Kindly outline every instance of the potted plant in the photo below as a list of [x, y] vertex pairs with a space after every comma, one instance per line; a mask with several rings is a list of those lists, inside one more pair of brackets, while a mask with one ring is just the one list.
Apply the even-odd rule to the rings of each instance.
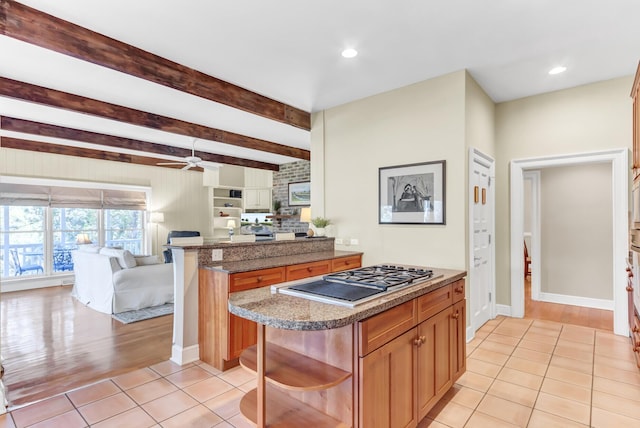
[[317, 217], [311, 220], [311, 221], [315, 228], [315, 235], [318, 236], [325, 236], [325, 228], [330, 224], [330, 220], [326, 218], [321, 217]]
[[276, 215], [280, 214], [281, 205], [281, 201], [274, 199], [273, 204], [274, 214]]

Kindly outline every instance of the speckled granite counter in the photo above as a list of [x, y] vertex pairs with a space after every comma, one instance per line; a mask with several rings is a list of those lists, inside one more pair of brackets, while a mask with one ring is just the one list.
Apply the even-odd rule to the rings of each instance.
[[[432, 268], [436, 276], [442, 274], [438, 278], [408, 287], [362, 304], [354, 308], [349, 308], [271, 292], [271, 287], [265, 287], [242, 292], [232, 293], [229, 297], [229, 312], [243, 318], [262, 324], [280, 329], [297, 330], [321, 330], [337, 328], [352, 324], [461, 279], [467, 275], [465, 271]], [[314, 278], [308, 278], [301, 281], [310, 281]]]
[[229, 273], [245, 272], [282, 266], [326, 260], [363, 254], [359, 252], [343, 251], [332, 250], [328, 251], [323, 251], [308, 253], [248, 260], [223, 262], [209, 262], [200, 265], [200, 268], [219, 271]]

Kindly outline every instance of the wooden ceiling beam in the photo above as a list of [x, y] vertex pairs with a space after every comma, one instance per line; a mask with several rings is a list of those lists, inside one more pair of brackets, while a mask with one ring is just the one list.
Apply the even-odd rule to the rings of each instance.
[[227, 144], [304, 160], [310, 160], [310, 152], [307, 150], [275, 143], [209, 127], [147, 112], [79, 96], [65, 92], [11, 79], [4, 77], [0, 77], [0, 96], [26, 101], [114, 120], [130, 124], [163, 131]]
[[[30, 151], [86, 158], [113, 161], [140, 165], [155, 166], [174, 169], [182, 169], [181, 165], [157, 165], [160, 159], [156, 158], [148, 157], [90, 149], [34, 141], [10, 137], [0, 137], [0, 147], [5, 148]], [[198, 167], [188, 169], [191, 171], [203, 171], [203, 169]]]
[[11, 0], [0, 0], [0, 33], [19, 40], [156, 83], [273, 120], [310, 131], [310, 113], [271, 99], [127, 44]]
[[[191, 150], [182, 148], [121, 137], [113, 136], [87, 131], [10, 117], [2, 116], [0, 120], [0, 129], [27, 134], [45, 136], [95, 144], [118, 149], [125, 149], [178, 157], [191, 156]], [[276, 171], [280, 170], [278, 165], [258, 161], [196, 151], [195, 154], [206, 161]], [[163, 162], [167, 159], [157, 159], [156, 162]], [[112, 160], [105, 157], [104, 160]]]

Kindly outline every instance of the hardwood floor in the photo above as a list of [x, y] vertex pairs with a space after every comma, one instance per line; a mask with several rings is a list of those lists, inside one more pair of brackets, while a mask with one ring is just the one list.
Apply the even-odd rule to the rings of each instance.
[[160, 317], [130, 324], [123, 324], [102, 313], [89, 309], [71, 297], [71, 285], [18, 292], [4, 293], [0, 296], [1, 335], [0, 340], [5, 370], [4, 380], [10, 408], [14, 408], [133, 370], [149, 366], [170, 359], [172, 341], [173, 315]]
[[530, 276], [525, 281], [525, 318], [545, 320], [594, 328], [606, 331], [613, 332], [613, 311], [603, 310], [570, 305], [533, 301], [531, 298], [531, 287]]

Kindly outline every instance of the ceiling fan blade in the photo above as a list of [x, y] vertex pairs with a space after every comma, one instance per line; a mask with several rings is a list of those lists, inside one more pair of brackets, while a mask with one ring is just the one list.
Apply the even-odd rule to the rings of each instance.
[[196, 165], [191, 164], [187, 164], [186, 166], [181, 169], [182, 170], [187, 170], [193, 167], [194, 166]]
[[169, 165], [188, 165], [184, 162], [169, 162], [165, 163], [159, 163], [155, 164], [160, 166], [160, 165], [164, 166]]

